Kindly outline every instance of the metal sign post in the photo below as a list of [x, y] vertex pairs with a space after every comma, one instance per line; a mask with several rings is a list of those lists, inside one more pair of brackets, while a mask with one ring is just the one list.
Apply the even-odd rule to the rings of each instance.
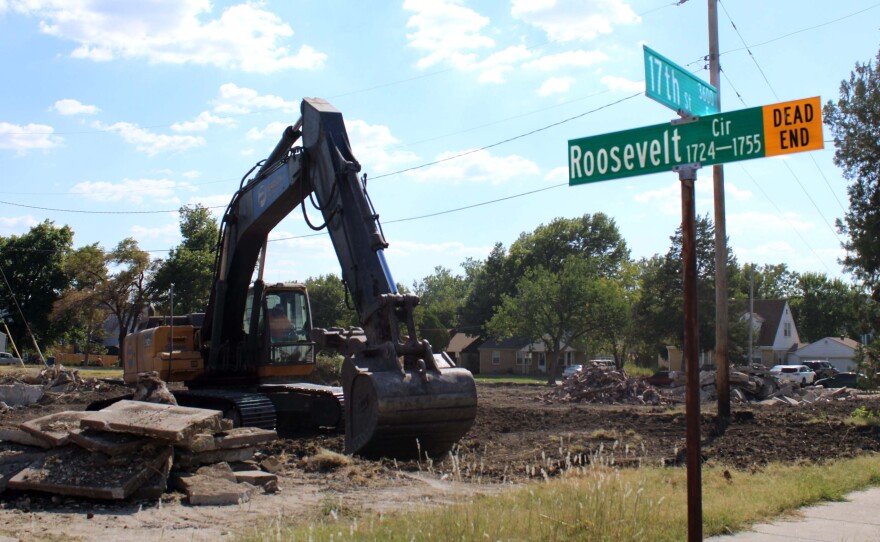
[[686, 374], [686, 427], [687, 475], [688, 542], [696, 542], [702, 540], [701, 451], [700, 436], [700, 382], [698, 360], [698, 343], [697, 286], [695, 196], [694, 184], [699, 163], [675, 167], [681, 182], [682, 212], [682, 247], [684, 314], [684, 341], [683, 350]]

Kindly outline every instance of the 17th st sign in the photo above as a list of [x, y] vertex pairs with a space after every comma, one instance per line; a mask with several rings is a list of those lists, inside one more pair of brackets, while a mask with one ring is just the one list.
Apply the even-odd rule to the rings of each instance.
[[669, 123], [577, 139], [569, 141], [569, 184], [574, 185], [654, 173], [671, 171], [674, 166], [697, 163], [703, 166], [819, 149], [824, 148], [820, 97], [799, 100], [700, 117], [691, 122]]

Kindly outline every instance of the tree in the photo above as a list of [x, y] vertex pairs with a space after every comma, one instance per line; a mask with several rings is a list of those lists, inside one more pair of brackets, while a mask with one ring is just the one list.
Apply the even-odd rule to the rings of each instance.
[[461, 312], [460, 324], [470, 329], [484, 326], [491, 317], [505, 295], [515, 295], [518, 281], [529, 269], [542, 267], [552, 272], [559, 272], [567, 259], [574, 257], [589, 261], [598, 274], [607, 277], [617, 277], [625, 263], [629, 261], [629, 251], [613, 220], [602, 213], [574, 218], [556, 218], [548, 224], [538, 226], [533, 232], [521, 234], [507, 252], [501, 243], [496, 244], [489, 256], [484, 262], [467, 261], [463, 264], [470, 289]]
[[[680, 226], [671, 238], [671, 247], [665, 256], [656, 256], [642, 262], [640, 281], [641, 291], [635, 312], [635, 328], [641, 336], [639, 343], [641, 347], [640, 357], [645, 358], [655, 352], [663, 353], [666, 345], [682, 346], [684, 329], [682, 255], [682, 237]], [[696, 218], [696, 241], [695, 246], [697, 265], [698, 328], [700, 351], [715, 349], [715, 258], [714, 225], [708, 215]], [[729, 306], [729, 341], [731, 345], [741, 336], [747, 324], [741, 320], [735, 303]], [[740, 274], [737, 263], [730, 246], [728, 244], [728, 276], [734, 278], [734, 285]]]
[[109, 279], [103, 250], [96, 243], [74, 250], [64, 263], [65, 270], [71, 278], [71, 287], [63, 292], [59, 299], [54, 303], [50, 317], [51, 321], [64, 323], [66, 337], [86, 354], [86, 363], [92, 353], [103, 354], [106, 350], [99, 342], [105, 335], [104, 324], [108, 309], [101, 302], [101, 286]]
[[343, 327], [355, 326], [359, 325], [359, 318], [354, 308], [347, 305], [345, 286], [341, 278], [334, 274], [330, 274], [307, 278], [305, 282], [309, 294], [313, 326], [322, 328]]
[[796, 295], [799, 276], [797, 272], [790, 271], [785, 263], [775, 265], [769, 264], [761, 266], [751, 263], [744, 265], [734, 281], [731, 281], [730, 288], [731, 294], [746, 299], [749, 295], [750, 284], [749, 286], [750, 277], [754, 274], [754, 299], [789, 299]]
[[[52, 221], [46, 220], [20, 236], [0, 237], [0, 266], [7, 281], [0, 281], [0, 313], [4, 315], [16, 343], [20, 345], [30, 344], [27, 328], [42, 342], [53, 344], [63, 333], [63, 326], [49, 319], [50, 309], [70, 283], [70, 277], [64, 268], [65, 258], [73, 243], [73, 232], [68, 226], [56, 227]], [[28, 325], [22, 320], [19, 307]]]
[[551, 271], [559, 271], [566, 260], [572, 256], [591, 261], [598, 274], [608, 277], [617, 275], [625, 262], [629, 261], [629, 251], [613, 219], [601, 213], [573, 218], [556, 218], [547, 225], [541, 224], [531, 233], [524, 233], [510, 246], [509, 255], [517, 268], [524, 269], [541, 266]]
[[138, 319], [149, 300], [152, 293], [150, 279], [156, 268], [156, 263], [151, 262], [148, 252], [140, 250], [137, 241], [132, 238], [125, 238], [114, 249], [106, 255], [106, 263], [118, 271], [101, 284], [101, 301], [115, 317], [119, 326], [118, 337], [120, 358], [124, 363], [124, 340], [130, 330], [134, 329]]
[[501, 304], [503, 296], [514, 292], [517, 278], [521, 276], [514, 267], [512, 261], [508, 258], [503, 244], [497, 242], [485, 261], [467, 260], [463, 265], [470, 288], [461, 310], [459, 321], [460, 327], [470, 330], [480, 329], [484, 331], [485, 325], [492, 317], [497, 306]]
[[542, 267], [529, 268], [517, 285], [517, 294], [503, 296], [501, 305], [487, 325], [490, 332], [499, 337], [517, 336], [536, 342], [542, 342], [547, 353], [548, 373], [548, 385], [556, 382], [558, 354], [568, 347], [592, 334], [607, 338], [611, 329], [622, 321], [626, 303], [620, 300], [620, 291], [609, 278], [598, 276], [597, 269], [581, 258], [569, 256], [557, 273]]
[[861, 301], [859, 292], [838, 278], [830, 279], [825, 274], [813, 273], [803, 273], [799, 279], [798, 286], [799, 294], [790, 300], [791, 309], [797, 325], [800, 338], [806, 342], [813, 342], [824, 337], [833, 336], [841, 337], [848, 336], [859, 316], [859, 305]]
[[440, 266], [436, 266], [433, 274], [424, 277], [421, 281], [413, 281], [413, 293], [419, 296], [420, 300], [419, 307], [434, 314], [441, 326], [447, 329], [458, 327], [458, 316], [468, 291], [468, 282], [467, 277], [457, 276], [452, 273], [450, 269]]
[[[835, 164], [842, 168], [844, 177], [851, 182], [848, 188], [850, 205], [842, 221], [837, 221], [838, 231], [849, 236], [844, 245], [846, 252], [843, 262], [846, 270], [854, 273], [857, 278], [865, 282], [873, 291], [874, 298], [880, 301], [880, 245], [876, 241], [880, 236], [880, 160], [880, 73], [870, 60], [867, 64], [857, 63], [848, 80], [841, 81], [839, 98], [836, 104], [829, 100], [824, 109], [825, 123], [830, 127], [836, 149], [835, 154]], [[876, 59], [880, 65], [880, 51]]]
[[171, 285], [174, 284], [174, 314], [183, 314], [205, 311], [212, 287], [218, 230], [217, 222], [206, 207], [197, 204], [193, 207], [185, 206], [179, 209], [180, 229], [183, 240], [179, 246], [170, 250], [168, 258], [160, 263], [150, 286], [158, 298], [167, 308], [170, 295]]

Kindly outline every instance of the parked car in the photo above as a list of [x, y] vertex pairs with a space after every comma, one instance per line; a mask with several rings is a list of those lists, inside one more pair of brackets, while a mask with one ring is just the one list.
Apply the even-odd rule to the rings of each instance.
[[656, 372], [652, 375], [645, 378], [645, 382], [654, 386], [661, 387], [668, 387], [673, 383], [674, 379], [674, 371], [668, 371], [662, 370]]
[[782, 382], [788, 382], [802, 386], [811, 385], [815, 380], [816, 373], [805, 365], [777, 365], [770, 369], [770, 374]]
[[6, 352], [0, 352], [0, 365], [21, 365], [21, 360], [17, 357], [10, 353]]
[[821, 360], [809, 360], [802, 363], [802, 364], [807, 366], [816, 373], [816, 379], [831, 378], [840, 372], [829, 362]]
[[826, 388], [842, 388], [840, 387], [856, 388], [860, 382], [866, 379], [865, 375], [853, 372], [842, 372], [828, 378], [823, 378], [816, 381], [815, 385], [820, 385]]
[[584, 366], [580, 364], [574, 364], [566, 367], [563, 371], [563, 378], [567, 378], [582, 370]]

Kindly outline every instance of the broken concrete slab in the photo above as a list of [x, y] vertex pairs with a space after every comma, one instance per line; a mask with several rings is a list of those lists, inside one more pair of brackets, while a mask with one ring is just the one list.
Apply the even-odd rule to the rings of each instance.
[[20, 472], [45, 456], [45, 452], [6, 451], [0, 454], [0, 494], [6, 489], [9, 480]]
[[191, 467], [222, 462], [228, 463], [249, 461], [253, 459], [255, 450], [252, 446], [247, 448], [237, 448], [226, 450], [216, 450], [194, 453], [181, 448], [175, 448], [175, 464], [182, 467]]
[[230, 465], [225, 462], [220, 462], [211, 465], [203, 466], [197, 469], [195, 473], [197, 475], [204, 475], [216, 478], [223, 478], [235, 482], [237, 481], [236, 475]]
[[277, 475], [259, 470], [253, 471], [236, 471], [234, 475], [237, 482], [246, 482], [255, 486], [265, 486], [271, 482], [277, 483]]
[[129, 498], [133, 500], [153, 500], [160, 499], [168, 488], [168, 480], [173, 464], [173, 460], [170, 454], [166, 461], [158, 471], [154, 472], [150, 478], [141, 486], [132, 493]]
[[61, 446], [67, 443], [72, 432], [78, 432], [80, 429], [80, 421], [91, 413], [83, 411], [64, 411], [33, 419], [25, 422], [20, 425], [21, 429], [31, 434], [48, 442], [53, 446]]
[[28, 406], [34, 404], [43, 396], [44, 392], [41, 386], [31, 385], [17, 382], [12, 384], [0, 385], [0, 400], [11, 407], [22, 406]]
[[124, 499], [130, 495], [164, 465], [172, 453], [170, 446], [149, 446], [139, 451], [115, 457], [109, 457], [99, 453], [89, 452], [77, 446], [70, 445], [50, 451], [43, 459], [39, 460], [13, 477], [8, 484], [10, 489], [29, 490], [98, 499]]
[[181, 446], [193, 452], [202, 452], [223, 449], [244, 448], [272, 441], [277, 439], [277, 435], [276, 431], [252, 427], [239, 427], [213, 435], [209, 434], [204, 434], [195, 435], [190, 442]]
[[255, 492], [255, 486], [247, 483], [237, 483], [235, 474], [229, 464], [221, 462], [213, 465], [202, 467], [192, 474], [177, 474], [172, 477], [173, 484], [186, 494], [191, 505], [229, 505], [247, 502]]
[[222, 415], [219, 411], [170, 405], [123, 400], [90, 415], [82, 419], [81, 424], [83, 428], [129, 433], [161, 439], [176, 444], [188, 442], [198, 433], [217, 433], [222, 431]]
[[248, 502], [256, 492], [256, 488], [248, 483], [237, 483], [224, 478], [217, 478], [205, 475], [192, 475], [178, 478], [179, 487], [186, 493], [189, 504], [194, 506], [203, 505], [233, 505]]
[[109, 456], [114, 456], [138, 450], [150, 443], [155, 443], [155, 440], [147, 437], [125, 433], [104, 432], [91, 429], [83, 429], [71, 433], [69, 440], [83, 448], [90, 451], [103, 453]]
[[0, 441], [13, 442], [19, 444], [47, 449], [52, 447], [51, 443], [43, 439], [24, 431], [18, 427], [0, 427]]

